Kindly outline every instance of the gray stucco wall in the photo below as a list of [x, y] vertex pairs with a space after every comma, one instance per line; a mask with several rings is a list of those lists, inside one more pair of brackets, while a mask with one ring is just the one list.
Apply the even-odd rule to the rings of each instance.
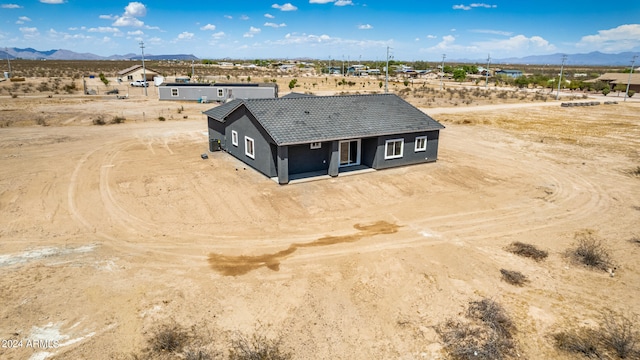
[[320, 149], [311, 149], [309, 144], [295, 145], [289, 146], [288, 155], [289, 153], [289, 173], [294, 174], [318, 171], [328, 171], [331, 155], [331, 142], [323, 142]]
[[[437, 159], [437, 154], [439, 130], [426, 132], [407, 134], [386, 136], [378, 138], [377, 150], [372, 167], [376, 169], [382, 169], [400, 166], [436, 161]], [[403, 155], [401, 158], [389, 159], [385, 159], [385, 147], [386, 141], [393, 139], [404, 139], [404, 144]], [[427, 146], [426, 151], [415, 151], [415, 138], [421, 136], [427, 136]]]
[[[269, 177], [273, 177], [277, 176], [276, 167], [276, 155], [274, 157], [272, 145], [273, 142], [263, 129], [257, 126], [257, 122], [246, 109], [240, 108], [229, 116], [226, 121], [226, 126], [224, 144], [225, 150], [251, 167], [259, 171]], [[254, 144], [254, 158], [247, 156], [245, 152], [245, 137], [253, 138]], [[232, 131], [237, 131], [238, 135], [238, 146], [232, 144]]]

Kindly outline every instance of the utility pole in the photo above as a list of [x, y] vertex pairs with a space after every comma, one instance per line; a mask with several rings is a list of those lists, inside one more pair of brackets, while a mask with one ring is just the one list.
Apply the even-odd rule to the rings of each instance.
[[9, 78], [11, 78], [11, 67], [9, 55], [7, 46], [6, 48], [5, 46], [5, 51], [7, 56], [8, 66], [8, 70]]
[[147, 84], [146, 71], [144, 59], [144, 45], [143, 41], [140, 41], [140, 47], [142, 51], [142, 56], [143, 76], [143, 84], [145, 96], [148, 96], [147, 92], [148, 82]]
[[386, 58], [385, 77], [385, 93], [388, 93], [388, 78], [389, 60], [389, 46], [387, 46]]
[[628, 97], [629, 89], [630, 84], [634, 68], [635, 62], [638, 56], [636, 55], [634, 55], [632, 59], [630, 72], [629, 75], [626, 90], [624, 100], [622, 100], [626, 102], [626, 98]]
[[442, 66], [441, 71], [442, 69], [441, 75], [441, 79], [440, 90], [443, 90], [444, 84], [443, 86], [444, 72], [444, 61], [446, 57], [446, 54], [443, 54], [442, 57]]
[[192, 60], [192, 68], [191, 77], [195, 79], [195, 75], [194, 64], [194, 60]]
[[565, 62], [567, 58], [567, 55], [563, 55], [562, 60], [562, 62], [560, 76], [558, 84], [558, 89], [556, 99], [557, 101], [559, 98], [559, 94], [562, 80], [563, 72], [563, 67]]
[[490, 54], [489, 54], [487, 59], [487, 63], [486, 76], [485, 88], [489, 87], [488, 86], [489, 71], [489, 67], [491, 58], [490, 59]]

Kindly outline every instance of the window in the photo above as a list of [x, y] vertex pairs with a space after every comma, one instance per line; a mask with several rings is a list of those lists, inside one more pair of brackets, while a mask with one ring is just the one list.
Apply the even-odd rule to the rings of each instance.
[[415, 138], [415, 152], [426, 151], [427, 145], [427, 137], [425, 136], [420, 136]]
[[245, 155], [253, 159], [255, 159], [255, 152], [254, 143], [254, 139], [250, 138], [245, 136]]
[[178, 88], [171, 88], [171, 96], [173, 97], [177, 97], [178, 95]]
[[310, 149], [320, 149], [321, 147], [321, 142], [314, 142], [310, 144]]
[[387, 140], [385, 144], [385, 159], [390, 159], [401, 158], [403, 155], [403, 151], [404, 139], [393, 139], [391, 140]]
[[238, 146], [238, 135], [237, 131], [233, 130], [232, 131], [232, 143], [234, 146]]
[[223, 89], [218, 89], [218, 97], [223, 97]]

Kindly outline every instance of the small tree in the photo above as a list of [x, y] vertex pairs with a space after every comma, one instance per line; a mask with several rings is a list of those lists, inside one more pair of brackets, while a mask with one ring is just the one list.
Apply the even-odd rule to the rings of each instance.
[[616, 84], [613, 90], [616, 91], [617, 91], [617, 96], [619, 96], [621, 91], [626, 91], [626, 84], [625, 84], [620, 83]]
[[610, 88], [608, 87], [606, 87], [602, 89], [602, 93], [605, 97], [606, 96], [610, 93]]
[[100, 80], [106, 85], [104, 86], [108, 86], [109, 82], [109, 81], [102, 72], [99, 75]]
[[381, 80], [379, 83], [379, 88], [382, 88], [383, 87], [383, 83]]
[[629, 90], [627, 94], [628, 94], [628, 97], [632, 97], [636, 92], [633, 90]]
[[464, 69], [460, 68], [459, 69], [455, 69], [453, 72], [453, 77], [455, 81], [461, 82], [465, 80], [466, 78], [466, 72]]
[[295, 78], [290, 81], [288, 86], [290, 90], [294, 90], [292, 89], [296, 86], [297, 80], [297, 78], [296, 80]]

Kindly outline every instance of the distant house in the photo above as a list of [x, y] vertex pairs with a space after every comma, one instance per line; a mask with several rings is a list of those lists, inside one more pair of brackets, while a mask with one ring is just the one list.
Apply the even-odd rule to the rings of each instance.
[[625, 86], [629, 83], [629, 90], [633, 90], [637, 93], [640, 92], [640, 73], [635, 73], [631, 74], [631, 81], [629, 81], [629, 73], [606, 73], [591, 81], [591, 82], [600, 81], [608, 82], [612, 90], [616, 85], [621, 84]]
[[189, 101], [212, 102], [224, 102], [233, 99], [278, 98], [278, 86], [274, 83], [217, 83], [213, 84], [207, 83], [165, 83], [158, 86], [159, 100], [178, 100]]
[[117, 73], [117, 77], [118, 81], [124, 81], [129, 82], [139, 80], [146, 80], [150, 82], [153, 81], [153, 78], [160, 75], [160, 73], [151, 69], [147, 67], [143, 70], [143, 66], [140, 64], [129, 67], [129, 68], [122, 70]]
[[381, 169], [436, 161], [438, 152], [439, 131], [445, 127], [395, 94], [378, 94], [374, 95], [329, 96], [293, 96], [289, 98], [235, 100], [203, 112], [207, 115], [210, 146], [212, 151], [218, 147], [270, 178], [276, 178], [280, 184], [287, 184], [291, 179], [309, 174], [337, 176], [342, 172], [360, 168]]
[[517, 78], [522, 76], [523, 75], [522, 71], [518, 70], [497, 70], [499, 71], [495, 71], [495, 75], [505, 75], [512, 78]]

